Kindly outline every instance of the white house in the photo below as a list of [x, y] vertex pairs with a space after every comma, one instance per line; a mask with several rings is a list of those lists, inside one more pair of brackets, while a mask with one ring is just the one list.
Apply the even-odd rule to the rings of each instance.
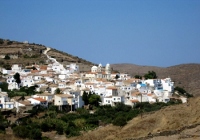
[[26, 76], [27, 77], [23, 77], [21, 80], [21, 85], [24, 87], [25, 86], [29, 87], [34, 86], [35, 83], [32, 77], [30, 76]]
[[8, 89], [12, 91], [14, 89], [19, 89], [19, 87], [17, 83], [16, 82], [12, 82], [14, 83], [10, 83], [8, 86]]
[[30, 102], [30, 101], [25, 100], [27, 101], [25, 101], [22, 100], [18, 101], [14, 101], [14, 106], [16, 109], [17, 114], [18, 112], [23, 113], [23, 112], [28, 110], [32, 110], [33, 106]]
[[33, 106], [40, 105], [46, 107], [48, 107], [48, 103], [47, 100], [40, 98], [34, 98], [30, 97], [32, 98], [26, 99], [30, 101]]
[[50, 89], [50, 93], [53, 94], [55, 93], [55, 91], [58, 87], [58, 85], [56, 84], [51, 84], [47, 87]]
[[21, 72], [22, 68], [21, 67], [20, 68], [18, 64], [14, 64], [13, 66], [12, 64], [11, 70], [16, 73], [19, 72], [17, 73]]
[[33, 95], [35, 96], [32, 97], [37, 98], [41, 98], [47, 101], [48, 102], [53, 102], [53, 97], [55, 96], [47, 92], [44, 93], [40, 94]]
[[13, 109], [14, 107], [14, 102], [10, 102], [10, 100], [9, 100], [7, 92], [0, 92], [0, 109]]
[[106, 95], [104, 95], [108, 97], [111, 96], [118, 96], [117, 88], [114, 86], [110, 86], [106, 88]]
[[102, 105], [111, 105], [111, 107], [113, 102], [112, 101], [112, 96], [106, 96], [108, 97], [103, 97], [101, 98], [102, 102]]
[[75, 100], [72, 95], [66, 94], [55, 94], [54, 97], [54, 105], [59, 107], [59, 110], [62, 110], [62, 106], [71, 106], [71, 112], [72, 110], [72, 109], [75, 103]]
[[36, 83], [41, 81], [42, 80], [42, 76], [38, 74], [39, 75], [34, 75], [33, 78], [34, 82]]
[[69, 69], [69, 73], [79, 72], [79, 66], [75, 63], [71, 63], [70, 65], [66, 65], [67, 69], [68, 71]]
[[166, 79], [160, 81], [162, 81], [163, 89], [164, 90], [166, 90], [170, 92], [173, 92], [174, 88], [174, 82], [172, 82], [170, 78], [166, 78]]

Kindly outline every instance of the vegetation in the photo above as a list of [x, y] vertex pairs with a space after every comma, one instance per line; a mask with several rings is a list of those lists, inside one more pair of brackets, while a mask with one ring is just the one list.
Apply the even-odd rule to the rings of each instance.
[[8, 96], [10, 97], [21, 96], [28, 96], [33, 95], [37, 93], [35, 90], [37, 87], [37, 85], [29, 87], [22, 87], [18, 90], [11, 90], [13, 91], [8, 90], [8, 83], [4, 82], [2, 82], [1, 84], [0, 82], [0, 87], [2, 91], [8, 92]]
[[3, 66], [1, 66], [7, 70], [11, 70], [11, 65], [7, 63], [8, 64], [3, 64]]
[[118, 74], [115, 76], [115, 78], [116, 80], [120, 78]]
[[[114, 125], [123, 127], [128, 121], [142, 113], [146, 112], [155, 111], [160, 109], [165, 106], [181, 103], [178, 101], [171, 101], [167, 103], [160, 103], [162, 102], [151, 104], [146, 102], [144, 103], [137, 103], [132, 107], [121, 103], [117, 103], [114, 107], [108, 105], [100, 106], [96, 107], [93, 114], [89, 113], [89, 110], [83, 108], [79, 108], [73, 113], [67, 113], [63, 111], [58, 110], [56, 106], [51, 105], [48, 109], [41, 106], [35, 106], [31, 111], [27, 111], [32, 115], [26, 118], [22, 118], [18, 119], [18, 123], [11, 124], [11, 127], [15, 136], [20, 138], [29, 139], [42, 139], [42, 132], [46, 132], [55, 131], [60, 135], [64, 134], [68, 137], [78, 136], [84, 131], [92, 130], [99, 126], [105, 125], [111, 123]], [[5, 132], [5, 128], [9, 126], [9, 124], [7, 120], [3, 118], [0, 113], [0, 132]], [[44, 114], [39, 117], [32, 117], [40, 113]], [[91, 97], [96, 94], [90, 94]]]
[[55, 91], [55, 94], [61, 94], [61, 91], [58, 87]]
[[37, 87], [37, 85], [29, 87], [22, 87], [18, 90], [8, 91], [8, 93], [9, 97], [20, 96], [29, 96], [33, 95], [37, 93], [35, 90]]
[[145, 79], [154, 79], [158, 78], [155, 72], [153, 71], [148, 71], [148, 73], [144, 74], [144, 76], [139, 75], [135, 75], [134, 78], [138, 79], [142, 79], [143, 76]]
[[7, 128], [9, 124], [8, 120], [4, 118], [0, 110], [0, 133], [5, 133], [5, 128]]
[[134, 78], [138, 79], [142, 79], [142, 76], [138, 75], [135, 75]]
[[8, 90], [8, 83], [6, 82], [2, 82], [1, 84], [0, 82], [0, 86], [1, 90], [7, 92]]
[[21, 79], [20, 78], [20, 74], [19, 73], [15, 73], [14, 78], [16, 82], [18, 85], [18, 87], [20, 87]]
[[4, 59], [6, 60], [10, 60], [10, 56], [6, 54]]
[[148, 73], [144, 75], [144, 78], [147, 79], [156, 79], [157, 77], [156, 73], [153, 71], [148, 71]]
[[41, 131], [40, 126], [37, 124], [33, 122], [29, 119], [26, 119], [22, 120], [20, 125], [17, 125], [12, 128], [13, 130], [14, 135], [21, 138], [37, 139], [41, 139], [42, 134]]
[[97, 107], [98, 107], [100, 102], [101, 102], [101, 100], [100, 96], [95, 94], [94, 92], [93, 95], [90, 91], [88, 95], [88, 93], [84, 91], [83, 93], [83, 97], [82, 97], [85, 104], [86, 105], [91, 104], [89, 105], [93, 105]]
[[22, 57], [27, 58], [38, 58], [40, 56], [38, 55], [32, 55], [30, 56], [26, 54]]
[[0, 44], [3, 44], [4, 42], [4, 40], [2, 39], [0, 39]]
[[7, 40], [7, 45], [11, 45], [13, 42], [14, 41]]
[[178, 93], [182, 95], [187, 97], [188, 98], [193, 97], [193, 95], [186, 92], [186, 90], [180, 87], [176, 86], [174, 89], [174, 91], [178, 91]]

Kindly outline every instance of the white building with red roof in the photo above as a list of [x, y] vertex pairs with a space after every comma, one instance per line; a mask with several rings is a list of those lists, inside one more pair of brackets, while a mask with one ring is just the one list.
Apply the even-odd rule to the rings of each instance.
[[33, 106], [40, 105], [46, 107], [48, 107], [48, 103], [47, 100], [46, 100], [42, 98], [37, 97], [35, 98], [32, 97], [28, 99], [26, 99], [30, 101], [30, 102]]

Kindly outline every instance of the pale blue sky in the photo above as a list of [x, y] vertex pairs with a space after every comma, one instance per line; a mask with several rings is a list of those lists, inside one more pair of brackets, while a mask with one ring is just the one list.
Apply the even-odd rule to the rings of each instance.
[[129, 63], [141, 65], [158, 66], [165, 67], [185, 63], [200, 63], [200, 0], [17, 0], [0, 0], [0, 38], [21, 41], [27, 40], [32, 43], [42, 44], [71, 54], [95, 63], [102, 63], [104, 66], [107, 62], [111, 64], [118, 63]]

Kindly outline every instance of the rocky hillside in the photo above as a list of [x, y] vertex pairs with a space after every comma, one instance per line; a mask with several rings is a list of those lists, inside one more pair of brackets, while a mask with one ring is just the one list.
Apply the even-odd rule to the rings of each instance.
[[158, 78], [162, 78], [171, 77], [174, 82], [175, 82], [175, 86], [178, 86], [183, 88], [187, 90], [186, 91], [196, 96], [200, 95], [200, 85], [199, 87], [200, 79], [200, 64], [184, 64], [168, 67], [165, 68], [161, 67], [143, 66], [136, 65], [132, 64], [111, 64], [112, 68], [121, 72], [126, 72], [132, 75], [132, 76], [139, 75], [143, 76], [143, 75], [149, 71], [155, 71], [157, 74]]
[[[7, 68], [8, 67], [13, 64], [20, 64], [23, 66], [35, 64], [45, 64], [47, 59], [43, 52], [46, 48], [46, 46], [39, 44], [24, 42], [12, 41], [8, 40], [0, 39], [0, 65]], [[82, 71], [86, 71], [90, 70], [91, 65], [95, 65], [93, 63], [73, 55], [51, 48], [51, 49], [48, 53], [48, 55], [52, 57], [58, 59], [56, 60], [66, 65], [72, 63], [77, 63]], [[10, 59], [4, 59], [6, 55], [8, 55]]]

